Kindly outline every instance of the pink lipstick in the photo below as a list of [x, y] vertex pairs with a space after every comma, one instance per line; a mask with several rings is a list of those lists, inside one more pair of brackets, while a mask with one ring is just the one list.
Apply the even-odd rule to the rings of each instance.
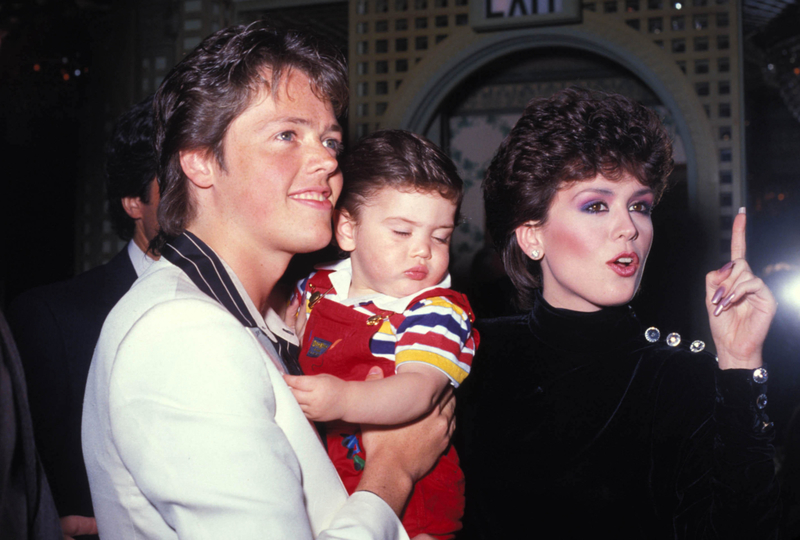
[[607, 265], [619, 275], [623, 277], [631, 277], [635, 275], [639, 266], [639, 258], [637, 254], [632, 252], [627, 253], [622, 253], [616, 256], [614, 259], [607, 261]]

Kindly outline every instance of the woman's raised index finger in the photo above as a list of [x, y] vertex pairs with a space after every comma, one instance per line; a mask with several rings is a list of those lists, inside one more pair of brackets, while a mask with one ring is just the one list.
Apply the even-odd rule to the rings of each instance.
[[745, 207], [741, 207], [733, 222], [731, 242], [731, 260], [744, 259], [746, 255], [746, 216]]

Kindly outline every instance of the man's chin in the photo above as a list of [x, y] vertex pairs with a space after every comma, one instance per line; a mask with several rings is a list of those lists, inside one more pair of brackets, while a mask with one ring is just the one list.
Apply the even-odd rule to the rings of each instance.
[[318, 238], [311, 239], [296, 246], [295, 254], [306, 254], [320, 251], [332, 245], [332, 235], [329, 231], [326, 235], [322, 235]]

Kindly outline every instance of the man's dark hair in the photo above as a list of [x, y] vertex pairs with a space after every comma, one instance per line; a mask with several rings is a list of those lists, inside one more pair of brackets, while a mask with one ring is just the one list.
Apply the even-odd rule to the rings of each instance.
[[515, 232], [518, 227], [530, 221], [541, 224], [546, 222], [550, 205], [557, 191], [575, 182], [592, 179], [599, 174], [611, 180], [616, 180], [627, 173], [654, 191], [656, 202], [666, 187], [673, 166], [671, 141], [660, 120], [653, 111], [621, 95], [571, 88], [559, 92], [551, 97], [531, 100], [521, 118], [501, 145], [488, 168], [483, 185], [487, 228], [498, 251], [502, 257], [506, 271], [518, 290], [520, 307], [531, 307], [535, 288], [540, 286], [541, 265], [527, 256], [518, 245]]
[[383, 188], [389, 187], [403, 191], [436, 192], [456, 205], [456, 222], [458, 222], [463, 193], [463, 183], [452, 160], [440, 149], [427, 139], [411, 132], [399, 130], [385, 130], [375, 132], [360, 140], [341, 162], [341, 169], [344, 176], [344, 185], [336, 207], [347, 211], [357, 221], [360, 207]]
[[280, 27], [265, 21], [257, 21], [250, 24], [225, 28], [208, 37], [169, 73], [156, 94], [156, 147], [159, 151], [159, 181], [161, 197], [158, 212], [158, 220], [161, 231], [151, 245], [158, 252], [167, 240], [182, 233], [194, 217], [195, 208], [180, 161], [180, 152], [188, 150], [204, 150], [213, 154], [221, 168], [225, 169], [223, 139], [230, 125], [252, 102], [259, 93], [266, 91], [275, 97], [277, 88], [293, 69], [302, 72], [310, 79], [312, 90], [318, 98], [331, 104], [337, 117], [344, 114], [348, 101], [347, 67], [342, 52], [324, 39], [310, 32]]
[[149, 203], [151, 182], [156, 178], [158, 163], [153, 144], [154, 127], [153, 96], [151, 95], [124, 113], [118, 120], [106, 149], [106, 188], [109, 212], [113, 229], [122, 240], [130, 240], [134, 234], [135, 220], [126, 213], [122, 204], [122, 199], [128, 197], [139, 197], [143, 203]]

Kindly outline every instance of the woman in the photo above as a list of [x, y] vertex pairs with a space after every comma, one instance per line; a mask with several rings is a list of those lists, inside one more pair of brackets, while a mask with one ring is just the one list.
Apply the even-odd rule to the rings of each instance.
[[618, 538], [772, 538], [778, 515], [771, 446], [772, 427], [763, 411], [766, 377], [760, 352], [776, 305], [766, 285], [752, 274], [744, 258], [744, 214], [735, 218], [731, 262], [707, 275], [707, 305], [718, 363], [702, 342], [682, 343], [679, 337], [643, 327], [627, 304], [637, 291], [654, 232], [649, 214], [664, 188], [673, 163], [667, 134], [653, 112], [623, 97], [574, 89], [531, 102], [493, 160], [483, 183], [488, 227], [528, 315], [484, 321], [478, 328], [483, 339], [461, 399], [462, 453], [467, 484], [466, 535], [481, 538], [590, 538], [604, 532]]

